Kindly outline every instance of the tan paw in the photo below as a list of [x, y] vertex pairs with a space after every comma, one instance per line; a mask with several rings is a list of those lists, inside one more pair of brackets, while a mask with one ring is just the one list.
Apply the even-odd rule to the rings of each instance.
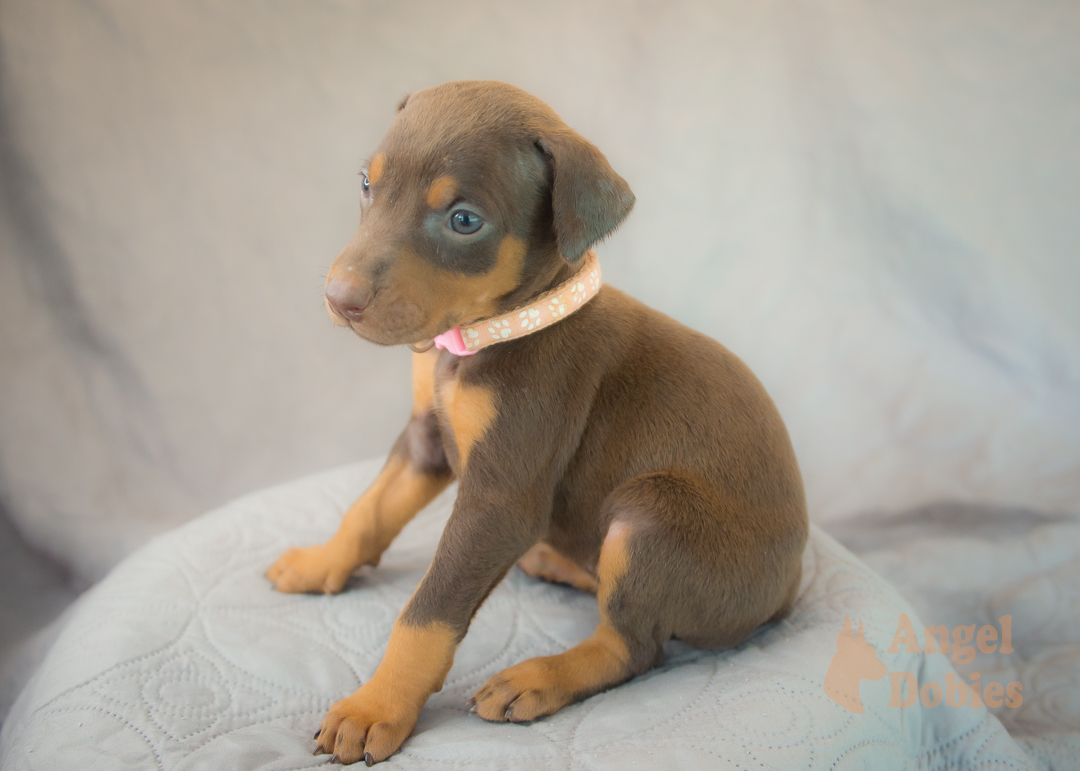
[[558, 667], [552, 665], [553, 656], [528, 659], [493, 676], [474, 695], [469, 702], [471, 709], [484, 719], [490, 721], [523, 723], [551, 714], [576, 700], [558, 682]]
[[343, 553], [329, 544], [302, 548], [293, 548], [284, 553], [269, 569], [266, 574], [277, 591], [288, 593], [301, 593], [310, 592], [331, 594], [340, 592], [351, 575], [360, 566], [361, 561], [355, 557]]
[[529, 575], [546, 581], [566, 584], [595, 595], [599, 587], [598, 580], [572, 561], [559, 553], [549, 545], [541, 542], [533, 546], [518, 562], [519, 567]]
[[394, 753], [411, 733], [418, 719], [419, 711], [404, 700], [396, 701], [385, 689], [371, 688], [366, 684], [351, 696], [333, 704], [315, 737], [318, 742], [314, 754], [334, 754], [333, 761], [348, 764], [363, 760], [370, 766], [387, 758]]

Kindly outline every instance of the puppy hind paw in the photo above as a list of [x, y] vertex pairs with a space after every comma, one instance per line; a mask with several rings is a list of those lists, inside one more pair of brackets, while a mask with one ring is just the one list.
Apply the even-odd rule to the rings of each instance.
[[531, 659], [492, 676], [466, 705], [486, 721], [524, 723], [552, 714], [575, 700], [553, 681], [551, 674], [540, 660]]
[[285, 593], [321, 593], [334, 594], [340, 592], [358, 565], [351, 560], [344, 559], [326, 546], [314, 546], [305, 548], [293, 548], [284, 553], [267, 571], [265, 575], [273, 584], [277, 591]]

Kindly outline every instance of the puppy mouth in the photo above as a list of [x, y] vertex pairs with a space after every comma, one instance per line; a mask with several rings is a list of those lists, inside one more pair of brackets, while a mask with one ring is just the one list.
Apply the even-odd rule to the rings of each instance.
[[329, 318], [332, 324], [337, 327], [352, 327], [351, 322], [336, 312], [324, 297], [324, 304]]
[[441, 330], [431, 330], [431, 318], [413, 318], [400, 303], [391, 302], [387, 308], [376, 308], [375, 297], [371, 301], [359, 318], [348, 318], [336, 312], [327, 304], [331, 321], [335, 326], [347, 327], [358, 337], [368, 342], [383, 346], [407, 345], [418, 351], [429, 348], [435, 335]]
[[383, 346], [394, 346], [405, 345], [418, 354], [431, 349], [434, 345], [434, 338], [441, 331], [429, 329], [430, 324], [393, 330], [365, 325], [362, 321], [349, 323], [349, 327], [357, 336], [366, 341]]

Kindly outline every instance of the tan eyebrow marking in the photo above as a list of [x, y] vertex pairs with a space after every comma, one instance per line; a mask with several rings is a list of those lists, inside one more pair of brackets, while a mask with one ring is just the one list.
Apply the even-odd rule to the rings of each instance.
[[429, 207], [433, 209], [441, 209], [449, 205], [458, 192], [458, 188], [456, 180], [449, 176], [441, 176], [432, 182], [428, 190], [426, 198]]
[[368, 175], [369, 180], [372, 185], [376, 184], [383, 174], [385, 169], [385, 156], [381, 153], [373, 158], [369, 166]]

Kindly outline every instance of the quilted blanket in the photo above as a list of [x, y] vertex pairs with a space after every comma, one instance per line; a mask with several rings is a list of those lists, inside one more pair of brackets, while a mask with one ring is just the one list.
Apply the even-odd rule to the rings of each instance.
[[[392, 623], [425, 571], [453, 502], [453, 487], [409, 524], [376, 569], [360, 572], [339, 596], [293, 596], [274, 593], [261, 574], [277, 555], [290, 545], [318, 542], [331, 534], [345, 508], [377, 473], [378, 461], [346, 467], [242, 498], [147, 544], [81, 599], [48, 656], [18, 699], [0, 735], [0, 764], [5, 769], [304, 769], [327, 765], [327, 756], [312, 757], [312, 734], [329, 705], [368, 678], [380, 661]], [[897, 590], [816, 526], [806, 551], [801, 595], [788, 619], [763, 628], [733, 650], [700, 651], [669, 642], [666, 664], [630, 682], [528, 725], [487, 724], [465, 709], [466, 698], [492, 674], [527, 657], [556, 653], [589, 636], [598, 619], [595, 597], [512, 572], [478, 612], [442, 691], [432, 696], [413, 734], [386, 767], [415, 769], [790, 768], [1039, 768], [983, 704], [971, 698], [958, 706], [957, 675], [949, 656], [893, 646], [903, 618], [921, 635], [922, 621]]]

